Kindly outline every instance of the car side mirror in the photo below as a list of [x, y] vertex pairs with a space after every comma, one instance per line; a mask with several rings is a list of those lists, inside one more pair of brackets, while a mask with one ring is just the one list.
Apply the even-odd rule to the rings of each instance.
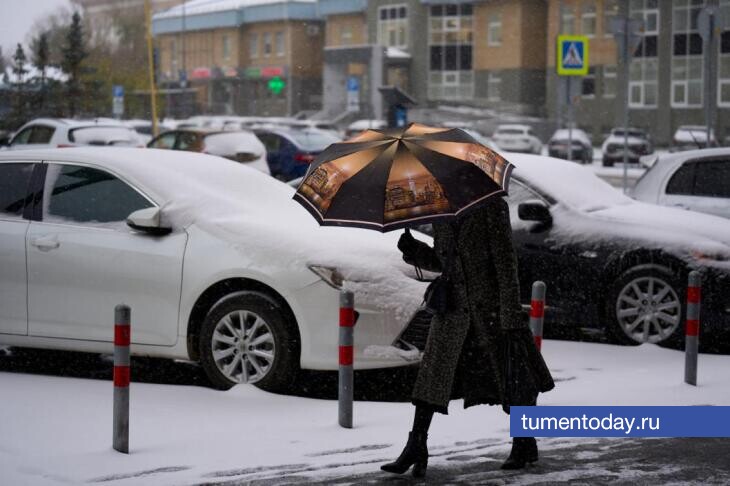
[[552, 217], [548, 207], [542, 201], [536, 200], [528, 200], [518, 205], [518, 215], [521, 220], [528, 221], [533, 221], [541, 223], [546, 226], [552, 224]]
[[126, 221], [128, 226], [135, 230], [155, 236], [163, 236], [171, 233], [172, 228], [168, 227], [162, 227], [160, 221], [161, 212], [159, 208], [155, 207], [151, 207], [135, 211], [128, 216]]
[[651, 168], [657, 161], [659, 157], [659, 156], [656, 152], [651, 154], [645, 155], [640, 157], [639, 160], [640, 165], [646, 168]]

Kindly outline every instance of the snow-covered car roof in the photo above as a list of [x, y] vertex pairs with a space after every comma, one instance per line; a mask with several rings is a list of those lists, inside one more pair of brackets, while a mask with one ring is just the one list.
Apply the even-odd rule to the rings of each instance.
[[550, 139], [550, 141], [561, 140], [567, 141], [570, 137], [575, 141], [579, 141], [585, 145], [590, 146], [592, 145], [592, 143], [586, 132], [581, 129], [572, 129], [572, 134], [570, 133], [571, 131], [567, 129], [557, 129], [554, 133]]
[[96, 126], [104, 125], [105, 126], [112, 126], [123, 127], [126, 125], [117, 119], [100, 117], [101, 118], [87, 119], [53, 118], [37, 118], [29, 121], [23, 126], [34, 124], [43, 124], [57, 126], [63, 126], [70, 129], [79, 127]]
[[496, 131], [499, 131], [507, 129], [528, 130], [531, 128], [529, 125], [521, 124], [502, 124], [497, 126]]
[[378, 129], [383, 128], [388, 124], [384, 120], [370, 119], [362, 119], [354, 122], [347, 126], [347, 130], [364, 130], [370, 128]]
[[[685, 125], [678, 127], [673, 137], [674, 142], [681, 143], [691, 143], [707, 141], [708, 135], [706, 126], [699, 126]], [[714, 130], [712, 130], [709, 137], [714, 140], [715, 136]]]

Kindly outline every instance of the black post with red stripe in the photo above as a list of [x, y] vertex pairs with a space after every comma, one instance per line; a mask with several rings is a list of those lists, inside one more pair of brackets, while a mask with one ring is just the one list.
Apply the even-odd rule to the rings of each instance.
[[113, 449], [123, 453], [129, 453], [129, 396], [130, 374], [131, 308], [125, 305], [116, 305], [115, 310], [114, 341], [114, 361], [113, 380], [114, 390], [113, 413]]
[[535, 345], [540, 352], [541, 348], [543, 335], [544, 311], [545, 305], [546, 286], [544, 282], [540, 281], [533, 282], [532, 290], [530, 316], [530, 327], [533, 334]]
[[354, 357], [354, 330], [355, 318], [353, 293], [343, 290], [340, 294], [339, 335], [339, 371], [338, 394], [338, 408], [339, 426], [346, 428], [353, 428], [353, 405], [354, 373], [353, 369]]
[[701, 293], [701, 277], [699, 271], [691, 271], [688, 278], [686, 319], [685, 344], [685, 375], [684, 382], [696, 386], [697, 382], [698, 349], [699, 345], [700, 317]]

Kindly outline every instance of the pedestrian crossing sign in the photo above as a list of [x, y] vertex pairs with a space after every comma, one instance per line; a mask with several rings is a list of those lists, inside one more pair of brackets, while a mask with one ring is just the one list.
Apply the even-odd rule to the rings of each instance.
[[566, 35], [558, 35], [557, 52], [557, 71], [559, 75], [566, 76], [584, 76], [588, 74], [589, 62], [589, 41], [586, 36]]

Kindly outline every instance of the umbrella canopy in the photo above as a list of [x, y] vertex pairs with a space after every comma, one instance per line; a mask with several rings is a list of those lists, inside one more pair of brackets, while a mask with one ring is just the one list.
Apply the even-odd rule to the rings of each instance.
[[294, 196], [322, 225], [351, 226], [386, 231], [452, 218], [490, 197], [505, 195], [511, 171], [513, 166], [499, 154], [483, 146], [462, 130], [411, 124], [404, 128], [366, 131], [344, 142], [331, 145], [314, 160]]

